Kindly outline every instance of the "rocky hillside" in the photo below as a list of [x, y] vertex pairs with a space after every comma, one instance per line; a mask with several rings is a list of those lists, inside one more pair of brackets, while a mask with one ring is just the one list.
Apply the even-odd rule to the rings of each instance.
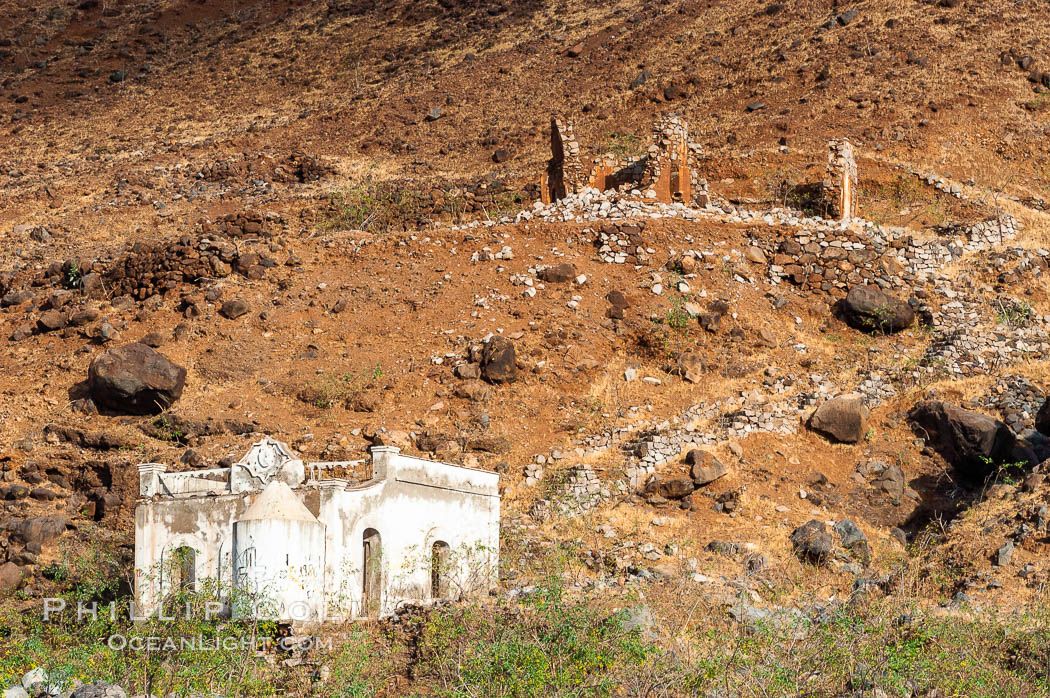
[[[175, 690], [332, 695], [340, 666], [388, 694], [543, 695], [569, 691], [557, 670], [511, 685], [466, 660], [498, 651], [501, 626], [545, 657], [564, 644], [537, 641], [558, 632], [604, 638], [610, 613], [630, 609], [605, 666], [579, 646], [581, 694], [614, 692], [594, 676], [617, 676], [622, 692], [663, 695], [882, 695], [1030, 695], [1050, 691], [1044, 635], [1050, 440], [1047, 168], [1050, 86], [1045, 7], [1035, 2], [890, 1], [789, 3], [732, 1], [476, 2], [472, 0], [280, 2], [107, 1], [0, 3], [0, 335], [0, 637], [22, 639], [17, 652], [0, 648], [0, 685], [43, 663], [54, 640], [24, 622], [48, 595], [73, 592], [93, 601], [127, 597], [138, 462], [166, 462], [171, 470], [216, 467], [268, 433], [310, 459], [357, 460], [375, 443], [501, 472], [504, 523], [499, 596], [375, 627], [340, 628], [365, 660], [316, 653], [244, 669], [259, 685], [178, 683], [178, 654], [155, 660]], [[642, 193], [589, 190], [548, 205], [539, 200], [553, 114], [574, 120], [583, 158], [643, 156], [654, 119], [672, 111], [688, 121], [711, 203], [660, 203]], [[822, 218], [817, 206], [831, 138], [848, 138], [858, 151], [857, 217], [848, 223]], [[59, 661], [66, 674], [150, 691], [124, 655], [102, 653]], [[961, 667], [942, 663], [971, 646], [984, 651]], [[835, 637], [849, 637], [855, 656], [836, 661]], [[476, 646], [452, 629], [477, 624]], [[716, 636], [737, 649], [722, 656]]]

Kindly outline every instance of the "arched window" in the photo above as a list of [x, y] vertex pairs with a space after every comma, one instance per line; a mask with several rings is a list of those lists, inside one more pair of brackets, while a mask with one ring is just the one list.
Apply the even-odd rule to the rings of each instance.
[[196, 579], [196, 552], [191, 546], [180, 546], [172, 551], [170, 559], [170, 568], [171, 591], [175, 592], [194, 589]]
[[363, 534], [363, 569], [362, 608], [364, 616], [377, 617], [381, 609], [382, 589], [382, 557], [381, 536], [377, 530], [368, 527]]
[[431, 596], [435, 601], [449, 598], [450, 548], [445, 541], [435, 541], [432, 546], [431, 567]]

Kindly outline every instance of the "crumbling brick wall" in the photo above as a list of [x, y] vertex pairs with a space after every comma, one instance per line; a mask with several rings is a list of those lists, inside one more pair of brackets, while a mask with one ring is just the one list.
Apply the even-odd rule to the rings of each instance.
[[822, 206], [824, 217], [830, 219], [851, 220], [856, 214], [857, 167], [852, 144], [847, 139], [834, 139], [829, 142], [828, 163], [822, 189]]

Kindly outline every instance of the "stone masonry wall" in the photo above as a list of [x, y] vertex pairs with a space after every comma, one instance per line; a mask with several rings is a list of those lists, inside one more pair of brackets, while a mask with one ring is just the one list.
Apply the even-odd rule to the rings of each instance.
[[575, 136], [573, 122], [563, 120], [557, 117], [552, 117], [550, 130], [552, 157], [549, 161], [542, 188], [542, 195], [545, 202], [557, 201], [567, 195], [579, 193], [589, 182], [580, 158], [580, 148]]
[[830, 219], [851, 220], [856, 214], [857, 167], [852, 144], [844, 139], [834, 139], [829, 142], [828, 162], [823, 187], [823, 202], [824, 216]]
[[687, 122], [679, 115], [669, 114], [656, 120], [653, 125], [652, 141], [646, 156], [646, 166], [641, 183], [642, 187], [655, 191], [657, 200], [668, 202], [679, 200], [687, 203], [700, 200], [701, 205], [706, 204], [707, 184], [699, 175], [698, 162], [702, 156], [702, 147], [697, 143], [690, 142]]
[[543, 202], [547, 204], [581, 193], [588, 187], [601, 191], [634, 191], [636, 195], [668, 203], [676, 201], [688, 204], [706, 205], [709, 201], [707, 180], [700, 176], [698, 163], [703, 154], [702, 145], [689, 140], [688, 125], [680, 115], [668, 114], [654, 121], [651, 143], [645, 156], [635, 159], [604, 155], [593, 160], [589, 172], [584, 169], [579, 157], [580, 148], [575, 138], [572, 122], [551, 118], [551, 142], [552, 156], [542, 182]]
[[[773, 254], [769, 277], [775, 283], [788, 282], [803, 288], [841, 295], [854, 283], [874, 283], [885, 289], [897, 289], [914, 286], [917, 282], [930, 279], [944, 266], [971, 252], [989, 249], [1000, 241], [1000, 223], [994, 219], [969, 226], [951, 229], [951, 239], [923, 239], [906, 229], [873, 226], [861, 232], [829, 229], [825, 231], [802, 230], [782, 239]], [[1002, 235], [1010, 239], [1016, 234], [1017, 224], [1013, 217], [1005, 216], [1002, 223]]]

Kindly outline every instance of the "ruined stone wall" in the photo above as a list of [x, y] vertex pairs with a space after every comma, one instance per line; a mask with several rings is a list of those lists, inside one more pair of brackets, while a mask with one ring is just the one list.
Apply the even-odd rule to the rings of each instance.
[[697, 143], [690, 142], [687, 123], [680, 115], [668, 114], [654, 121], [652, 140], [646, 155], [641, 158], [630, 158], [605, 155], [594, 159], [588, 171], [584, 169], [579, 157], [579, 145], [575, 138], [572, 124], [553, 117], [551, 124], [551, 138], [552, 156], [543, 179], [543, 202], [549, 203], [580, 192], [587, 186], [603, 191], [609, 190], [626, 191], [639, 189], [641, 194], [665, 203], [678, 201], [688, 204], [706, 205], [709, 201], [707, 181], [700, 176], [698, 164], [702, 154], [702, 147]]
[[828, 161], [825, 178], [823, 182], [822, 204], [824, 217], [830, 219], [850, 220], [856, 216], [857, 167], [852, 144], [844, 139], [835, 139], [829, 142]]
[[148, 244], [143, 242], [136, 243], [127, 255], [115, 261], [103, 274], [112, 296], [127, 295], [140, 300], [156, 294], [175, 289], [184, 283], [194, 283], [203, 278], [219, 278], [228, 275], [231, 270], [230, 264], [238, 257], [235, 249], [208, 242], [189, 239], [185, 236], [177, 241]]
[[556, 201], [570, 194], [576, 194], [590, 183], [580, 159], [580, 148], [575, 136], [573, 122], [563, 120], [557, 117], [552, 117], [550, 130], [552, 157], [548, 162], [548, 168], [541, 186], [544, 203]]

